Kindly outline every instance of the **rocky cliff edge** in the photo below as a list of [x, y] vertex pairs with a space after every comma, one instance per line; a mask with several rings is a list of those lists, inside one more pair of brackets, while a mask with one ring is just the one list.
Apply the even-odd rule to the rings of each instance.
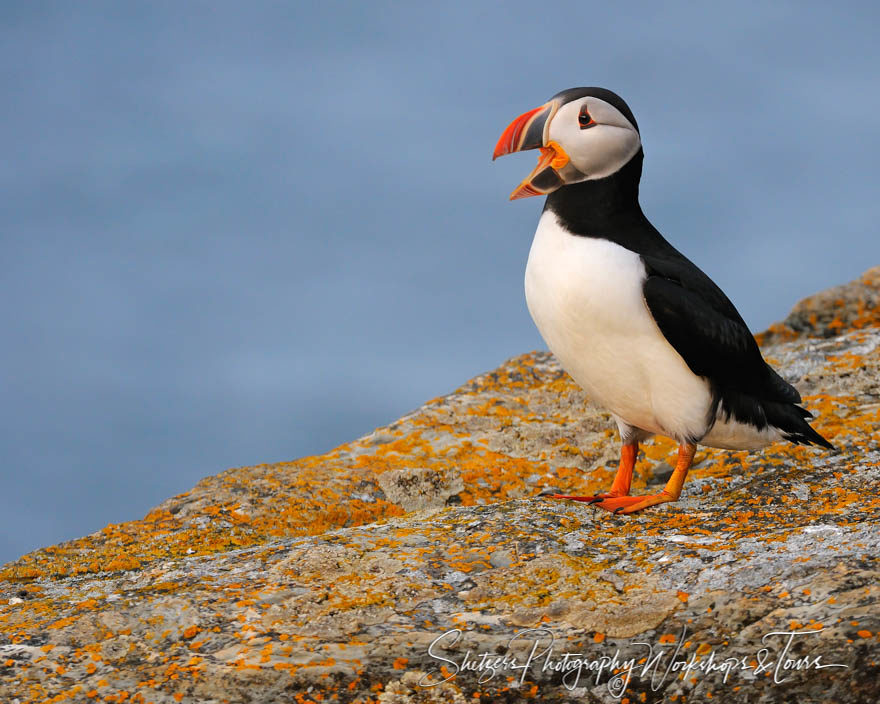
[[[619, 446], [610, 417], [594, 408], [548, 353], [523, 354], [361, 439], [317, 457], [228, 470], [163, 503], [142, 518], [24, 556], [0, 570], [0, 702], [367, 702], [380, 703], [513, 701], [620, 702], [880, 702], [880, 267], [860, 279], [802, 301], [785, 321], [758, 336], [765, 354], [799, 390], [836, 452], [778, 444], [756, 454], [700, 449], [681, 501], [620, 518], [592, 507], [537, 497], [544, 490], [595, 492], [609, 487]], [[658, 490], [671, 471], [672, 442], [660, 438], [642, 447], [633, 491]]]

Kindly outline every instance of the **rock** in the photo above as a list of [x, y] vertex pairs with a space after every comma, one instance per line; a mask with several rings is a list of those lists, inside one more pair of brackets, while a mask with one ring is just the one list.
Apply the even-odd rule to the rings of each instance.
[[465, 489], [459, 472], [454, 467], [440, 473], [436, 469], [427, 467], [387, 471], [378, 477], [378, 482], [388, 500], [409, 512], [445, 506], [450, 498]]
[[445, 682], [433, 687], [426, 687], [419, 684], [428, 676], [423, 671], [406, 672], [400, 680], [392, 680], [378, 698], [378, 704], [466, 704], [467, 700], [455, 686]]
[[880, 322], [880, 265], [865, 272], [858, 280], [822, 291], [799, 302], [782, 323], [775, 324], [758, 338], [764, 344], [776, 339], [790, 339], [802, 334], [824, 338], [834, 337], [843, 331], [877, 326]]
[[[819, 428], [839, 449], [834, 452], [779, 444], [754, 455], [701, 448], [680, 502], [621, 518], [588, 506], [538, 497], [543, 489], [593, 492], [611, 485], [618, 444], [610, 416], [587, 405], [587, 399], [546, 352], [521, 355], [387, 426], [317, 458], [228, 470], [165, 502], [143, 518], [27, 555], [0, 571], [0, 701], [223, 702], [311, 702], [620, 701], [880, 702], [880, 567], [880, 315], [880, 272], [876, 268], [854, 283], [806, 299], [786, 320], [761, 336], [765, 353], [802, 392]], [[674, 445], [660, 438], [644, 445], [633, 483], [636, 492], [663, 479]]]

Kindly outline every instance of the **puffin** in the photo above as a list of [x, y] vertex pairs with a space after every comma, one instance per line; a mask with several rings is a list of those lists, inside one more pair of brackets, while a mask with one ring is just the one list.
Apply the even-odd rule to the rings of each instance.
[[[546, 344], [562, 366], [593, 402], [609, 411], [618, 426], [621, 443], [619, 466], [609, 492], [588, 496], [549, 494], [551, 498], [584, 501], [615, 513], [630, 514], [655, 505], [678, 500], [698, 445], [735, 450], [757, 450], [777, 441], [834, 448], [807, 423], [814, 416], [802, 406], [801, 394], [766, 363], [752, 334], [730, 299], [707, 275], [664, 238], [643, 213], [638, 198], [644, 156], [638, 124], [629, 106], [614, 92], [597, 86], [567, 89], [512, 121], [497, 141], [492, 158], [528, 150], [539, 149], [538, 164], [510, 195], [511, 200], [534, 196], [547, 196], [529, 254], [524, 278], [527, 307]], [[629, 489], [640, 443], [656, 434], [676, 440], [679, 450], [674, 470], [661, 493], [632, 497]]]

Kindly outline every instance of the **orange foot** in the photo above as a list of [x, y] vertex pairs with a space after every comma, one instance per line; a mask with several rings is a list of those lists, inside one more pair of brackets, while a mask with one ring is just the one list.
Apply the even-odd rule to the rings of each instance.
[[594, 504], [613, 513], [632, 513], [660, 503], [674, 501], [674, 497], [661, 492], [660, 494], [641, 496], [619, 496], [611, 494], [601, 494], [593, 496], [579, 496], [555, 494], [548, 495], [548, 498], [559, 499], [566, 499]]
[[627, 514], [636, 512], [648, 507], [662, 503], [675, 501], [677, 497], [674, 497], [664, 491], [658, 494], [642, 496], [629, 496], [615, 497], [598, 501], [596, 505], [613, 513], [618, 514], [618, 513]]
[[678, 461], [674, 470], [663, 491], [658, 494], [643, 496], [628, 496], [637, 446], [623, 446], [621, 454], [621, 461], [615, 481], [609, 493], [590, 496], [576, 496], [556, 494], [550, 495], [550, 498], [575, 500], [594, 504], [613, 513], [629, 514], [665, 502], [674, 502], [679, 498], [688, 470], [692, 462], [697, 446], [688, 442], [679, 446]]
[[560, 499], [568, 499], [592, 504], [601, 502], [606, 499], [627, 496], [629, 493], [633, 471], [636, 461], [638, 450], [638, 443], [633, 443], [621, 446], [621, 453], [619, 465], [615, 479], [609, 492], [590, 496], [580, 496], [556, 494], [545, 495], [549, 498]]
[[600, 503], [608, 499], [617, 497], [617, 494], [606, 493], [587, 496], [581, 496], [557, 494], [550, 494], [544, 495], [548, 498], [559, 499], [566, 499], [593, 504]]

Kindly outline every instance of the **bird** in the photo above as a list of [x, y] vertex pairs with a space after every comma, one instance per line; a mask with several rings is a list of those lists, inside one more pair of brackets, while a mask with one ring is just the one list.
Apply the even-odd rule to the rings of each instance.
[[[735, 450], [757, 450], [779, 440], [834, 449], [807, 421], [814, 416], [802, 406], [801, 394], [764, 360], [756, 341], [736, 307], [712, 279], [667, 241], [643, 213], [638, 197], [644, 156], [639, 128], [632, 110], [617, 93], [596, 86], [567, 89], [512, 121], [497, 141], [492, 158], [528, 150], [539, 149], [538, 164], [510, 195], [510, 200], [546, 195], [524, 273], [527, 307], [547, 346], [562, 366], [593, 402], [608, 410], [617, 424], [621, 442], [619, 467], [609, 492], [588, 496], [550, 494], [551, 498], [583, 501], [615, 513], [629, 514], [679, 498], [698, 445]], [[674, 469], [661, 493], [630, 496], [631, 481], [640, 443], [657, 434], [677, 441], [679, 451]]]

